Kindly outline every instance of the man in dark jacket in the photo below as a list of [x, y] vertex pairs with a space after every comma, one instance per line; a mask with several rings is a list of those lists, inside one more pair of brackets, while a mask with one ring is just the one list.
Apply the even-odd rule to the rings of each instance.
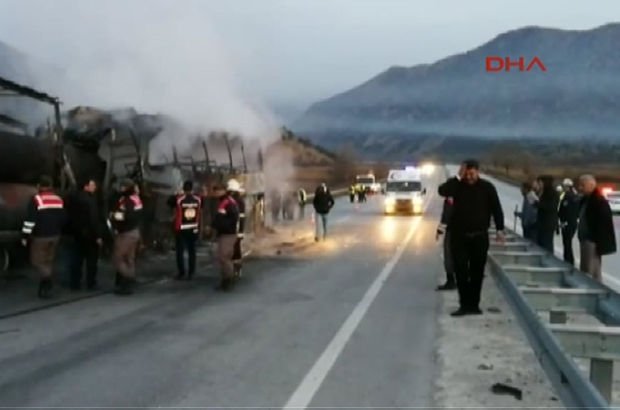
[[[327, 235], [327, 217], [335, 202], [330, 191], [324, 182], [318, 187], [317, 187], [313, 201], [313, 205], [316, 213], [315, 220], [315, 241], [318, 242], [321, 237], [325, 239]], [[321, 228], [322, 230], [322, 236], [321, 233]]]
[[591, 275], [596, 280], [602, 282], [602, 256], [615, 253], [617, 249], [612, 213], [608, 201], [597, 186], [595, 178], [591, 175], [583, 175], [579, 181], [579, 190], [583, 195], [580, 208], [578, 227], [578, 236], [580, 243], [580, 270]]
[[[444, 200], [440, 223], [439, 227], [437, 228], [436, 237], [437, 241], [444, 234], [443, 245], [443, 254], [444, 268], [446, 275], [446, 282], [435, 289], [439, 291], [456, 289], [456, 280], [454, 270], [453, 258], [450, 245], [450, 219], [452, 214], [453, 198], [447, 196]], [[461, 164], [456, 176], [453, 177], [453, 179], [459, 180], [463, 177], [465, 169], [464, 164]]]
[[68, 214], [70, 222], [70, 231], [72, 234], [75, 242], [75, 246], [71, 268], [70, 289], [75, 290], [80, 290], [83, 273], [83, 265], [86, 264], [86, 285], [89, 290], [94, 290], [97, 286], [97, 275], [99, 251], [102, 244], [102, 222], [96, 195], [97, 186], [95, 181], [91, 179], [83, 183], [82, 189], [74, 194], [68, 201]]
[[538, 183], [541, 191], [539, 197], [537, 219], [537, 243], [539, 246], [553, 254], [554, 252], [554, 236], [558, 226], [558, 217], [559, 195], [554, 185], [553, 177], [544, 175], [538, 178]]
[[124, 180], [121, 186], [121, 196], [110, 214], [110, 221], [115, 234], [113, 254], [113, 264], [117, 272], [115, 293], [119, 295], [128, 295], [133, 294], [136, 281], [135, 261], [140, 239], [140, 226], [142, 221], [143, 205], [140, 197], [132, 180]]
[[464, 164], [465, 170], [462, 180], [450, 179], [439, 187], [438, 191], [440, 196], [453, 198], [454, 202], [450, 219], [450, 247], [452, 252], [459, 296], [460, 307], [451, 316], [461, 316], [473, 314], [482, 314], [479, 305], [489, 243], [488, 232], [492, 216], [497, 230], [497, 237], [500, 242], [504, 242], [504, 216], [496, 189], [492, 183], [480, 178], [478, 161], [468, 159]]
[[563, 182], [563, 194], [560, 202], [558, 214], [563, 242], [563, 252], [564, 260], [574, 266], [573, 243], [573, 239], [577, 230], [577, 223], [579, 215], [579, 198], [573, 186], [573, 181], [567, 178]]
[[233, 187], [238, 190], [232, 192], [232, 196], [237, 205], [239, 213], [239, 219], [237, 233], [237, 239], [235, 243], [233, 257], [234, 272], [236, 278], [240, 278], [242, 274], [243, 255], [242, 242], [245, 236], [246, 207], [244, 189], [240, 185]]
[[234, 283], [234, 268], [233, 261], [234, 249], [237, 238], [237, 233], [239, 218], [239, 208], [231, 193], [240, 190], [239, 183], [235, 180], [229, 180], [226, 189], [217, 189], [219, 200], [216, 213], [213, 219], [212, 228], [216, 231], [217, 239], [217, 257], [221, 271], [221, 280], [217, 289], [226, 292], [232, 290]]
[[53, 265], [59, 240], [66, 221], [66, 215], [62, 198], [55, 194], [52, 189], [52, 179], [47, 176], [41, 176], [38, 186], [39, 192], [31, 198], [28, 206], [26, 218], [23, 223], [22, 232], [22, 242], [24, 246], [30, 245], [30, 263], [40, 272], [40, 280], [38, 292], [39, 298], [50, 298], [52, 294], [53, 280]]

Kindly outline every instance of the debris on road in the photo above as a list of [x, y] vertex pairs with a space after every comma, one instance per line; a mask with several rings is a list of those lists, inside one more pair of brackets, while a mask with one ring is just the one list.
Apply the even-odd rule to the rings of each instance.
[[523, 395], [522, 390], [502, 383], [495, 383], [491, 389], [494, 394], [498, 394], [500, 395], [504, 394], [511, 395], [517, 399], [521, 401]]

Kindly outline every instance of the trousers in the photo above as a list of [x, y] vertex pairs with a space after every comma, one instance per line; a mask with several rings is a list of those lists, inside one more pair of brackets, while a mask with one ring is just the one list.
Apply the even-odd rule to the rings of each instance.
[[32, 237], [30, 243], [30, 257], [31, 263], [37, 270], [43, 279], [52, 278], [54, 260], [55, 260], [57, 246], [60, 238], [58, 237]]
[[452, 253], [457, 286], [458, 290], [460, 307], [464, 309], [471, 309], [479, 307], [481, 293], [485, 267], [487, 259], [487, 254], [489, 247], [489, 237], [487, 232], [472, 234], [468, 234], [452, 232], [450, 239], [450, 245]]
[[564, 260], [574, 266], [575, 261], [573, 251], [573, 239], [576, 233], [577, 227], [573, 225], [568, 225], [563, 227], [561, 233], [562, 233], [563, 249], [563, 254]]
[[98, 262], [99, 252], [99, 246], [94, 238], [84, 238], [76, 237], [75, 239], [74, 248], [71, 266], [70, 286], [75, 289], [80, 287], [83, 275], [83, 266], [86, 265], [86, 282], [88, 287], [92, 287], [96, 285], [97, 281]]
[[454, 266], [450, 240], [451, 235], [449, 231], [446, 231], [444, 237], [443, 246], [443, 250], [444, 256], [443, 254], [444, 267], [446, 275], [446, 283], [456, 283], [454, 271]]
[[190, 230], [183, 230], [176, 233], [176, 258], [178, 273], [181, 276], [185, 276], [186, 272], [185, 265], [185, 254], [187, 251], [188, 257], [188, 268], [187, 272], [189, 277], [193, 276], [195, 272], [196, 258], [196, 243], [199, 235]]
[[580, 241], [580, 269], [581, 271], [590, 275], [596, 280], [600, 282], [602, 281], [602, 257], [597, 253], [596, 246], [595, 242], [585, 241]]
[[329, 215], [325, 214], [316, 213], [315, 218], [315, 238], [321, 238], [321, 237], [325, 238], [327, 235], [327, 222], [328, 216]]
[[228, 234], [226, 235], [222, 235], [217, 238], [217, 257], [221, 272], [222, 279], [230, 279], [234, 277], [234, 266], [233, 261], [234, 249], [237, 238], [237, 234]]
[[113, 265], [117, 272], [126, 278], [135, 278], [135, 262], [137, 249], [140, 238], [140, 234], [138, 229], [137, 229], [121, 233], [120, 233], [115, 237], [113, 253]]

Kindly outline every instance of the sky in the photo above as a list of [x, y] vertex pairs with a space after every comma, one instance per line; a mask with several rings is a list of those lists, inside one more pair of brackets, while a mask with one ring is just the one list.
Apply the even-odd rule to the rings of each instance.
[[24, 52], [56, 65], [72, 67], [70, 73], [98, 84], [89, 96], [109, 103], [119, 94], [128, 94], [128, 102], [146, 102], [150, 109], [166, 109], [161, 102], [168, 98], [175, 103], [201, 104], [190, 96], [193, 90], [217, 96], [227, 95], [230, 102], [225, 110], [231, 121], [238, 115], [247, 117], [248, 123], [256, 120], [247, 112], [259, 107], [281, 111], [305, 109], [308, 105], [360, 84], [393, 65], [409, 66], [426, 63], [479, 46], [502, 32], [530, 25], [569, 29], [587, 29], [620, 20], [620, 0], [527, 0], [513, 1], [483, 0], [91, 0], [0, 0], [0, 40]]

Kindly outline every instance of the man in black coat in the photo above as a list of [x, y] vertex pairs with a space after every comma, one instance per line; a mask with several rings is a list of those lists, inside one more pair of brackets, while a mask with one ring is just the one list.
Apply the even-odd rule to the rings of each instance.
[[493, 217], [497, 231], [497, 237], [500, 242], [504, 242], [504, 216], [496, 189], [492, 183], [479, 177], [479, 163], [473, 159], [464, 162], [465, 171], [462, 180], [451, 179], [440, 186], [438, 190], [440, 196], [453, 198], [454, 202], [450, 219], [450, 248], [452, 252], [459, 296], [460, 307], [451, 316], [461, 316], [475, 314], [482, 314], [479, 304], [489, 244], [489, 231], [491, 217]]
[[84, 263], [86, 267], [86, 285], [89, 290], [94, 290], [97, 286], [97, 277], [99, 250], [102, 245], [102, 217], [99, 212], [99, 207], [96, 195], [97, 186], [95, 180], [91, 179], [83, 183], [80, 190], [70, 197], [68, 203], [68, 213], [70, 224], [70, 230], [76, 243], [71, 267], [70, 286], [71, 290], [80, 290]]
[[596, 280], [602, 282], [602, 256], [615, 253], [617, 249], [612, 213], [608, 201], [597, 186], [595, 178], [591, 175], [583, 175], [579, 181], [579, 189], [583, 196], [580, 209], [578, 228], [578, 236], [580, 243], [580, 251], [581, 257], [580, 266], [580, 270], [591, 275]]
[[[327, 216], [335, 203], [332, 195], [325, 183], [316, 188], [313, 204], [315, 211], [315, 241], [319, 241], [321, 237], [325, 239], [327, 235]], [[322, 236], [321, 233], [321, 228], [322, 230]]]
[[538, 237], [537, 244], [544, 249], [554, 254], [554, 236], [558, 226], [559, 195], [554, 186], [553, 177], [547, 175], [538, 177], [538, 184], [541, 191], [539, 195], [537, 222], [537, 235]]
[[558, 215], [560, 223], [564, 254], [564, 260], [574, 266], [573, 243], [573, 239], [577, 230], [577, 224], [579, 213], [579, 207], [580, 205], [578, 196], [573, 186], [573, 181], [567, 178], [563, 182], [563, 189], [564, 191], [561, 197]]

